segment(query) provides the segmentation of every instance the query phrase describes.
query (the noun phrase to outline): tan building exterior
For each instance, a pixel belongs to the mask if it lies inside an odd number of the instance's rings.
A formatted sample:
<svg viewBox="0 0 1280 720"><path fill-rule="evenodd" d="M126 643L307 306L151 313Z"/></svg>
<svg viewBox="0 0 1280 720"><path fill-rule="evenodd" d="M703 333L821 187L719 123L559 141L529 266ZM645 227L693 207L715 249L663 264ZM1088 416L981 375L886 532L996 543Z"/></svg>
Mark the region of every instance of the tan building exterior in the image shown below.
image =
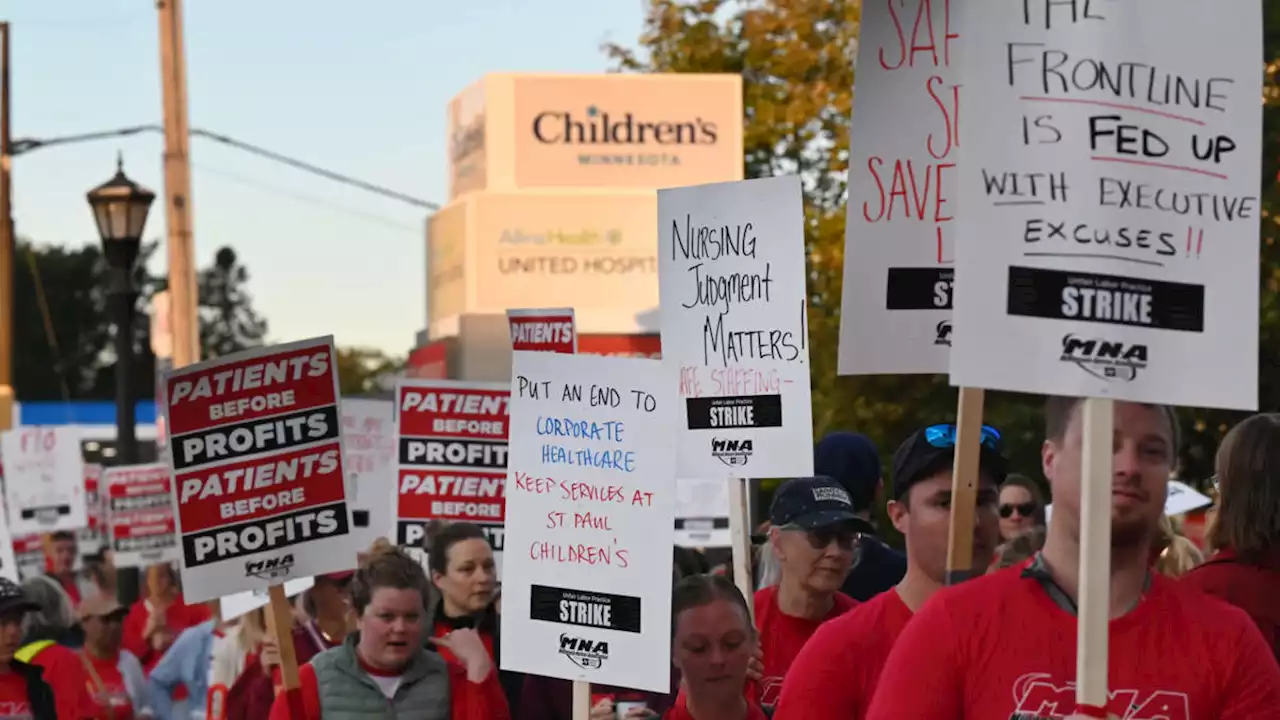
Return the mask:
<svg viewBox="0 0 1280 720"><path fill-rule="evenodd" d="M427 221L427 339L432 343L466 334L468 315L502 315L508 307L575 307L579 332L616 336L657 332L656 189L739 179L743 177L742 83L737 75L530 75L496 74L486 76L460 93L448 106L449 203ZM449 376L480 379L450 362ZM471 346L460 337L458 347Z"/></svg>

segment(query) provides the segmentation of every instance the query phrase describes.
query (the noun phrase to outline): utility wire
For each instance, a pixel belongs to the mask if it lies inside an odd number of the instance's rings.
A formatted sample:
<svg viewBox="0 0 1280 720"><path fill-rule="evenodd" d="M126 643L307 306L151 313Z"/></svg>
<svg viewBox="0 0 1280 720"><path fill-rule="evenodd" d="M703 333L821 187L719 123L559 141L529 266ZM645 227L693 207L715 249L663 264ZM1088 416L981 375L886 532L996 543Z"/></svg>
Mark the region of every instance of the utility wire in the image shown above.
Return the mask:
<svg viewBox="0 0 1280 720"><path fill-rule="evenodd" d="M301 170L346 185L421 208L433 211L441 209L439 204L405 194L391 189L331 170L222 134L193 127L190 131L191 136L203 138ZM11 142L11 154L16 156L43 148L74 143L130 136L149 132L163 133L163 126L151 124L126 127L110 130L48 138L18 138Z"/></svg>

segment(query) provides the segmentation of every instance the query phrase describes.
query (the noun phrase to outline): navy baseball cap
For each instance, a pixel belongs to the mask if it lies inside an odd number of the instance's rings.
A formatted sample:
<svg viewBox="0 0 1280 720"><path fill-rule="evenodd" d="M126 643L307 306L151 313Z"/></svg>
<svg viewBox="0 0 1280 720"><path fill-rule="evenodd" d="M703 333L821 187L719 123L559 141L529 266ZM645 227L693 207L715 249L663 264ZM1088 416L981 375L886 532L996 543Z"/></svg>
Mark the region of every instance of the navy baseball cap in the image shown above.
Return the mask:
<svg viewBox="0 0 1280 720"><path fill-rule="evenodd" d="M848 491L833 479L823 476L789 479L776 491L770 510L770 524L775 527L788 526L805 530L814 530L843 523L857 525L867 523L855 515L855 510Z"/></svg>
<svg viewBox="0 0 1280 720"><path fill-rule="evenodd" d="M953 467L956 438L956 427L952 424L934 424L912 433L895 451L893 459L893 493L895 500L903 498L912 485L938 472ZM998 429L985 425L981 427L979 463L980 472L989 476L998 487L1008 475L1007 461L1002 452L1002 439Z"/></svg>

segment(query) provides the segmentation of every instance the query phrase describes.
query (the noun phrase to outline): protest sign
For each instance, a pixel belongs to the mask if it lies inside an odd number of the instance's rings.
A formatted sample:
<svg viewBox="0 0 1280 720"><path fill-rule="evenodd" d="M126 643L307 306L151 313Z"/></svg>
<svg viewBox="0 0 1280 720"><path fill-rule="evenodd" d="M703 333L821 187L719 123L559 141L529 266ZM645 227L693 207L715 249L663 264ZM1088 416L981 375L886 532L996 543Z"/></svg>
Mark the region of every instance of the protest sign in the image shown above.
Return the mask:
<svg viewBox="0 0 1280 720"><path fill-rule="evenodd" d="M575 327L574 312L572 308L562 309L511 309L507 310L513 351L539 351L572 354L577 351L577 338Z"/></svg>
<svg viewBox="0 0 1280 720"><path fill-rule="evenodd" d="M729 547L731 543L729 527L730 485L722 480L699 480L681 478L676 483L675 518L675 544L685 547Z"/></svg>
<svg viewBox="0 0 1280 720"><path fill-rule="evenodd" d="M1245 2L1207 6L1194 0L1136 0L1076 13L1075 3L976 3L965 7L961 36L983 36L984 42L964 45L962 83L968 108L981 108L982 121L966 123L957 187L964 218L956 232L957 285L951 373L952 384L1015 391L1209 407L1255 409L1258 395L1258 287L1261 137L1259 3Z"/></svg>
<svg viewBox="0 0 1280 720"><path fill-rule="evenodd" d="M266 605L269 600L267 588L259 588L222 597L220 601L221 616L223 621L227 622ZM288 581L283 585L285 596L293 597L311 588L314 584L314 577L306 577Z"/></svg>
<svg viewBox="0 0 1280 720"><path fill-rule="evenodd" d="M336 370L331 336L247 351L174 370L166 377L171 456L178 533L182 543L182 577L186 599L193 603L294 578L354 568L356 548L350 539Z"/></svg>
<svg viewBox="0 0 1280 720"><path fill-rule="evenodd" d="M867 2L862 8L850 151L843 292L840 321L838 370L840 374L910 374L947 372L952 327L951 318L956 210L955 189L959 143L961 89L958 80L961 39L950 1Z"/></svg>
<svg viewBox="0 0 1280 720"><path fill-rule="evenodd" d="M4 500L0 499L0 576L19 583L25 576L20 569L16 553L17 546L9 530L8 523L8 516L3 505Z"/></svg>
<svg viewBox="0 0 1280 720"><path fill-rule="evenodd" d="M419 549L426 533L426 524L432 520L471 522L483 528L497 556L504 549L505 487L507 474L509 386L502 384L463 383L457 381L402 379L396 389L398 459L396 544Z"/></svg>
<svg viewBox="0 0 1280 720"><path fill-rule="evenodd" d="M79 429L73 426L46 427L28 426L5 432L0 438L0 451L5 463L5 501L9 510L10 532L15 535L46 533L63 530L75 531L88 526L83 463Z"/></svg>
<svg viewBox="0 0 1280 720"><path fill-rule="evenodd" d="M107 517L111 549L116 567L144 567L152 564L177 562L180 558L176 535L172 498L172 479L167 465L157 463L144 465L110 467L105 470L103 482L108 509Z"/></svg>
<svg viewBox="0 0 1280 720"><path fill-rule="evenodd" d="M669 450L678 431L678 407L675 402L676 367L651 360L519 352L514 354L511 392L512 454L507 478L510 508L505 532L513 552L505 564L502 669L570 680L670 692L670 610L676 455Z"/></svg>
<svg viewBox="0 0 1280 720"><path fill-rule="evenodd" d="M13 549L19 578L23 580L44 574L47 568L47 560L42 537L38 533L24 536L12 536Z"/></svg>
<svg viewBox="0 0 1280 720"><path fill-rule="evenodd" d="M803 209L799 177L791 176L671 189L658 191L662 358L679 367L678 385L683 406L677 418L683 431L677 435L678 471L681 478L783 477L812 474L812 454L795 449L813 447L809 367Z"/></svg>
<svg viewBox="0 0 1280 720"><path fill-rule="evenodd" d="M82 562L83 556L95 554L101 551L105 543L106 517L104 495L101 491L103 466L99 464L87 463L84 466L84 486L86 502L87 526L79 529L77 533L77 542L78 548L77 563Z"/></svg>
<svg viewBox="0 0 1280 720"><path fill-rule="evenodd" d="M391 401L366 399L343 399L342 404L343 442L346 454L344 465L347 475L347 490L352 519L351 532L354 544L361 548L369 547L376 538L387 534L394 521L393 504L393 490L395 483L395 442L394 405Z"/></svg>

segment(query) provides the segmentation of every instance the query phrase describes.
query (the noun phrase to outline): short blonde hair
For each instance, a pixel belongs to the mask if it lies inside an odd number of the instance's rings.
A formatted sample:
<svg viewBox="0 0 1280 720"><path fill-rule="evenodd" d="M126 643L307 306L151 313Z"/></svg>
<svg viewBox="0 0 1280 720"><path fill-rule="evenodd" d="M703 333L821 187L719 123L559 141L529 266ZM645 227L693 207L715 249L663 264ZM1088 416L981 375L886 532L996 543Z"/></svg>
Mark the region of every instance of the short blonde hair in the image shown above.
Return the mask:
<svg viewBox="0 0 1280 720"><path fill-rule="evenodd" d="M1204 556L1192 541L1180 534L1168 516L1162 516L1159 525L1161 551L1155 563L1156 571L1169 577L1179 577L1204 562Z"/></svg>

